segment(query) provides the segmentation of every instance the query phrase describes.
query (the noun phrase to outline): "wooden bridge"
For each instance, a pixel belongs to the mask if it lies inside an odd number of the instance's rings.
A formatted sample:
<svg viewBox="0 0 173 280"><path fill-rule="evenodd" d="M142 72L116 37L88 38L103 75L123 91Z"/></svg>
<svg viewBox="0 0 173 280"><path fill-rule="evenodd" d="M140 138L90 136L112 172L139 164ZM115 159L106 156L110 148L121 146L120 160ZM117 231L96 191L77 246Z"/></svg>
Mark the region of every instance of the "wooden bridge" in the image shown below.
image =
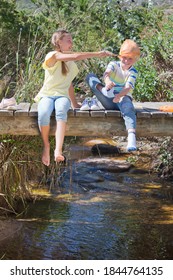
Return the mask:
<svg viewBox="0 0 173 280"><path fill-rule="evenodd" d="M123 119L119 111L102 110L98 111L80 111L79 109L69 110L66 134L66 136L84 136L88 137L93 136L105 137L126 135L126 132ZM134 104L136 109L137 119L137 136L141 136L145 137L150 136L173 136L173 113L166 113L159 110L159 107L163 105L173 105L173 102L162 102L158 103L154 102L149 102L139 103L135 102ZM21 103L13 110L0 110L0 135L38 135L39 133L37 121L37 104ZM53 135L55 131L55 127L56 123L53 115L51 121L51 129L50 134Z"/></svg>

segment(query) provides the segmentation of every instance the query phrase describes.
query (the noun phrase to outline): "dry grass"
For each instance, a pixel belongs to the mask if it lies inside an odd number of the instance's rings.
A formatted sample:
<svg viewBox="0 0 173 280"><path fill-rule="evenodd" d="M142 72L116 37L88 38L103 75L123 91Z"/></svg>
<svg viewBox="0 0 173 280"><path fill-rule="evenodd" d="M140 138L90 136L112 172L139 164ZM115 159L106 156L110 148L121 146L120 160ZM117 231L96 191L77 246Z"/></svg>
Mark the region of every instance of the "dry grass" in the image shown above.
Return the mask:
<svg viewBox="0 0 173 280"><path fill-rule="evenodd" d="M2 137L0 145L0 202L1 210L12 212L16 214L16 201L21 200L24 206L26 200L31 198L30 185L30 180L36 180L39 174L43 173L43 168L41 163L39 160L39 152L41 145L40 139L27 137ZM36 146L39 149L35 149Z"/></svg>

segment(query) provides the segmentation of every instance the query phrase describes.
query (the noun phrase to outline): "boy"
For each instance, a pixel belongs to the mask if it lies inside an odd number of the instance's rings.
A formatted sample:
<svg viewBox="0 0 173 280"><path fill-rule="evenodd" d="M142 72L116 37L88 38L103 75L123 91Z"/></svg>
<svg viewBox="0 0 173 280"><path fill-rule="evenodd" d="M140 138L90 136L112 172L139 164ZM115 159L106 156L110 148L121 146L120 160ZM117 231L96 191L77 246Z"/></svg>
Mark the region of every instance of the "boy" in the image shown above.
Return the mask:
<svg viewBox="0 0 173 280"><path fill-rule="evenodd" d="M120 60L118 61L112 61L109 63L103 76L105 84L105 87L102 83L97 77L97 76L92 73L87 76L86 80L89 86L98 99L106 110L120 110L122 114L128 134L127 152L129 152L137 150L136 145L136 114L135 109L132 102L132 92L133 92L137 76L137 70L133 66L140 56L140 49L138 45L132 40L128 39L123 42L118 56Z"/></svg>

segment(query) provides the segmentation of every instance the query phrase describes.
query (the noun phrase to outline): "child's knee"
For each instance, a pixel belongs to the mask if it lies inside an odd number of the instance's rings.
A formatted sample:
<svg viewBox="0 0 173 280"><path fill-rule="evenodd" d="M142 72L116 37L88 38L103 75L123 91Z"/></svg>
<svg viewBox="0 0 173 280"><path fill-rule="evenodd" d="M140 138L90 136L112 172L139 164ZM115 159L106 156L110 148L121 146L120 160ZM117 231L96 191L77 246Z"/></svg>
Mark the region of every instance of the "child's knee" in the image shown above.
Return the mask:
<svg viewBox="0 0 173 280"><path fill-rule="evenodd" d="M38 122L39 126L46 126L50 124L50 114L49 114L46 112L40 112L42 113L38 114Z"/></svg>
<svg viewBox="0 0 173 280"><path fill-rule="evenodd" d="M86 80L87 84L91 87L89 88L94 88L92 89L97 88L95 87L99 84L101 84L101 82L95 74L91 73L87 75Z"/></svg>
<svg viewBox="0 0 173 280"><path fill-rule="evenodd" d="M90 73L86 76L85 80L88 84L90 79L90 78L96 75L94 73Z"/></svg>
<svg viewBox="0 0 173 280"><path fill-rule="evenodd" d="M130 100L128 96L125 96L123 99L122 103L121 104L121 110L123 114L128 115L135 115L136 113L136 112L135 108L133 104Z"/></svg>
<svg viewBox="0 0 173 280"><path fill-rule="evenodd" d="M59 110L58 109L58 113L57 111L55 116L56 120L57 121L61 121L59 120L64 121L66 122L67 120L67 112Z"/></svg>
<svg viewBox="0 0 173 280"><path fill-rule="evenodd" d="M55 110L55 115L56 121L60 120L65 121L67 121L68 112L70 108L70 104L69 102L69 106L65 105L64 106L60 106L59 108Z"/></svg>

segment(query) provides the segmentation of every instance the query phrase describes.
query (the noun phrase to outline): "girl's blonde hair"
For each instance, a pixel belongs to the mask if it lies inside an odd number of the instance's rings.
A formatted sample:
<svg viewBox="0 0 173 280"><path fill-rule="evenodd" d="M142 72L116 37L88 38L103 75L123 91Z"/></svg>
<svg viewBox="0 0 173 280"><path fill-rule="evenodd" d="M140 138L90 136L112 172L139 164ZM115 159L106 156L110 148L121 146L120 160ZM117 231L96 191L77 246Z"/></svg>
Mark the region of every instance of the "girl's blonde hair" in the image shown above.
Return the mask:
<svg viewBox="0 0 173 280"><path fill-rule="evenodd" d="M51 40L51 42L54 48L55 49L60 52L61 52L61 49L59 45L59 40L63 40L61 39L66 35L70 33L67 30L63 29L59 29L53 33ZM69 70L67 65L63 60L62 62L62 73L63 75L67 75L67 74Z"/></svg>

